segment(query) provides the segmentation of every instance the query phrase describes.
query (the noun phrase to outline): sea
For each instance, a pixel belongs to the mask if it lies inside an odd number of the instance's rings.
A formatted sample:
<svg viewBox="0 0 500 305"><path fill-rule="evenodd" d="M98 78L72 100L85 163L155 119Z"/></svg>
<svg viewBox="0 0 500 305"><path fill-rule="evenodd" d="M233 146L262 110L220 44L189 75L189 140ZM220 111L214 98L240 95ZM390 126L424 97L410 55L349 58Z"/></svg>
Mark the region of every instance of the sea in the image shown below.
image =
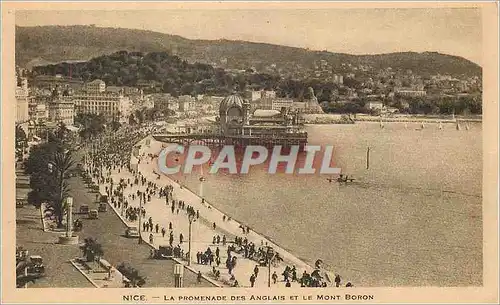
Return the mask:
<svg viewBox="0 0 500 305"><path fill-rule="evenodd" d="M351 183L330 182L331 175L308 175L286 174L282 170L275 174L268 174L267 164L251 167L249 174L209 173L208 164L202 169L196 169L190 174L178 174L173 177L203 197L214 206L233 218L249 226L312 265L320 258L326 268L358 287L461 286L481 286L483 270L482 241L482 127L480 123L470 123L467 130L464 125L459 131L454 124L444 124L441 130L437 124L426 124L423 129L419 123L386 123L382 129L375 121L348 125L308 125L309 145L334 146L332 163L355 180ZM201 174L207 179L200 183Z"/></svg>

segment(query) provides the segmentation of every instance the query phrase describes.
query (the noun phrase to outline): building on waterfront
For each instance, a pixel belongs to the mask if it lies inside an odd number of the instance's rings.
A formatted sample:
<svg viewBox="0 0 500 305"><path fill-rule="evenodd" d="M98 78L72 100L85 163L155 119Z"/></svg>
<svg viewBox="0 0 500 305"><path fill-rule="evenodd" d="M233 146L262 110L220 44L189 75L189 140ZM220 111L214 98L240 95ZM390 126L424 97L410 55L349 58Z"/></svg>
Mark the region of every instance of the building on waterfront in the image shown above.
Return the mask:
<svg viewBox="0 0 500 305"><path fill-rule="evenodd" d="M243 100L240 96L232 95L225 98L219 105L219 116L220 132L226 136L241 136L259 141L270 141L269 144L275 144L283 142L283 144L305 144L307 141L307 134L303 129L303 125L298 112L293 112L283 108L282 111L272 110L255 110L253 115L250 110L250 102ZM290 138L290 142L286 141Z"/></svg>
<svg viewBox="0 0 500 305"><path fill-rule="evenodd" d="M365 107L369 110L381 111L384 107L384 105L382 101L370 101L366 103Z"/></svg>
<svg viewBox="0 0 500 305"><path fill-rule="evenodd" d="M179 96L178 101L178 110L181 112L187 112L196 110L196 107L195 98L189 95L182 95L184 96Z"/></svg>
<svg viewBox="0 0 500 305"><path fill-rule="evenodd" d="M250 92L251 98L251 102L256 101L260 99L275 99L276 97L276 92L272 90L261 90L259 91L252 91Z"/></svg>
<svg viewBox="0 0 500 305"><path fill-rule="evenodd" d="M28 80L23 77L17 77L17 84L15 93L16 103L16 123L24 123L29 121L29 99Z"/></svg>
<svg viewBox="0 0 500 305"><path fill-rule="evenodd" d="M96 82L93 86L92 92L86 91L78 92L71 96L66 97L66 99L74 102L75 114L81 113L92 114L102 114L107 120L119 120L123 121L127 119L131 112L132 107L130 98L120 93L111 93L105 91L105 84L104 87L104 91L102 91L102 82Z"/></svg>
<svg viewBox="0 0 500 305"><path fill-rule="evenodd" d="M282 108L290 109L293 108L294 103L293 99L279 98L277 99L273 99L272 102L271 106L271 110L276 110L281 111Z"/></svg>
<svg viewBox="0 0 500 305"><path fill-rule="evenodd" d="M74 123L75 110L75 106L73 102L69 100L65 99L56 99L49 103L48 115L51 122L58 123L62 122L68 126L72 126Z"/></svg>

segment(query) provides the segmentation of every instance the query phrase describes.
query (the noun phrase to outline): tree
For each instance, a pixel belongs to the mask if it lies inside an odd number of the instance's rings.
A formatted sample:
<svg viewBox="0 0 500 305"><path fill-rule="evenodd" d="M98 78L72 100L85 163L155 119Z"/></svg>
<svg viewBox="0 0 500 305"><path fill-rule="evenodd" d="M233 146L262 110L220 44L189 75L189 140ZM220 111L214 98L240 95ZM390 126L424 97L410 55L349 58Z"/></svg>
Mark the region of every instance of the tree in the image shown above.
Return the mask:
<svg viewBox="0 0 500 305"><path fill-rule="evenodd" d="M105 127L105 119L102 114L96 115L98 114L78 114L75 119L76 123L81 126L79 134L81 138L85 140L94 138L104 131Z"/></svg>
<svg viewBox="0 0 500 305"><path fill-rule="evenodd" d="M66 179L68 172L74 163L70 149L65 151L63 146L59 143L51 143L50 142L35 147L25 163L26 173L30 175L30 186L32 190L28 195L28 202L38 207L45 202L48 208L44 212L52 215L56 217L57 227L62 229L64 216L66 212L66 199L69 195L70 189Z"/></svg>
<svg viewBox="0 0 500 305"><path fill-rule="evenodd" d="M117 121L113 120L111 123L111 128L113 131L117 131L121 126L121 124Z"/></svg>
<svg viewBox="0 0 500 305"><path fill-rule="evenodd" d="M27 138L26 134L22 128L22 127L18 125L15 130L15 140L16 156L17 160L22 160L23 156L24 153L27 146Z"/></svg>
<svg viewBox="0 0 500 305"><path fill-rule="evenodd" d="M84 239L84 243L79 247L82 251L83 255L86 259L87 262L90 262L98 260L104 255L104 252L101 245L94 239L89 237Z"/></svg>
<svg viewBox="0 0 500 305"><path fill-rule="evenodd" d="M121 263L117 268L117 270L121 272L130 282L127 284L131 287L142 287L146 282L146 278L140 275L139 275L138 271L129 265L124 263Z"/></svg>

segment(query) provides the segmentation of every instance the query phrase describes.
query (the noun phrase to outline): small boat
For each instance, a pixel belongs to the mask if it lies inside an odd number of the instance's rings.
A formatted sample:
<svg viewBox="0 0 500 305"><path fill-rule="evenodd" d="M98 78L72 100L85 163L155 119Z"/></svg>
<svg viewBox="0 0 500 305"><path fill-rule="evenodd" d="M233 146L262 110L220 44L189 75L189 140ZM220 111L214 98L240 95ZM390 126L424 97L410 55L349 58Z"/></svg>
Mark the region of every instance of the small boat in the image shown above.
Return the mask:
<svg viewBox="0 0 500 305"><path fill-rule="evenodd" d="M202 176L199 178L200 183L201 182L206 181L206 178Z"/></svg>
<svg viewBox="0 0 500 305"><path fill-rule="evenodd" d="M442 130L443 128L442 122L440 121L438 126L439 130Z"/></svg>
<svg viewBox="0 0 500 305"><path fill-rule="evenodd" d="M424 122L422 122L421 125L421 129L424 129L425 127Z"/></svg>
<svg viewBox="0 0 500 305"><path fill-rule="evenodd" d="M337 182L342 183L353 182L355 179L351 177L350 179L348 175L342 175L342 174L337 178Z"/></svg>

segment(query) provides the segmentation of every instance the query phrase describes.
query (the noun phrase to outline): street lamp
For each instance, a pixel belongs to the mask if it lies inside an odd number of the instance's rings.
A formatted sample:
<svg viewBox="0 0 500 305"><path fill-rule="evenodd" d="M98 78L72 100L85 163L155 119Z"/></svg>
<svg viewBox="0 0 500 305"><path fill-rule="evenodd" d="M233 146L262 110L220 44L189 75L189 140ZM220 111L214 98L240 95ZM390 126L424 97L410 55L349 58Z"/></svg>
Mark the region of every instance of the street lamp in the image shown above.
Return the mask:
<svg viewBox="0 0 500 305"><path fill-rule="evenodd" d="M73 222L72 218L73 204L73 198L71 197L67 197L66 200L67 208L66 206L67 220L66 237L70 238L71 236L72 238L72 228Z"/></svg>
<svg viewBox="0 0 500 305"><path fill-rule="evenodd" d="M267 246L267 254L268 272L268 286L270 289L271 285L271 263L274 259L276 254L271 246Z"/></svg>
<svg viewBox="0 0 500 305"><path fill-rule="evenodd" d="M139 194L140 203L139 208L138 227L139 237L138 244L142 244L141 226L142 212L142 194L143 193L139 192L140 196Z"/></svg>
<svg viewBox="0 0 500 305"><path fill-rule="evenodd" d="M188 266L192 265L191 264L191 260L192 256L191 249L192 231L192 224L195 220L196 222L195 214L193 213L189 213L188 217L189 225L189 233L188 252Z"/></svg>

